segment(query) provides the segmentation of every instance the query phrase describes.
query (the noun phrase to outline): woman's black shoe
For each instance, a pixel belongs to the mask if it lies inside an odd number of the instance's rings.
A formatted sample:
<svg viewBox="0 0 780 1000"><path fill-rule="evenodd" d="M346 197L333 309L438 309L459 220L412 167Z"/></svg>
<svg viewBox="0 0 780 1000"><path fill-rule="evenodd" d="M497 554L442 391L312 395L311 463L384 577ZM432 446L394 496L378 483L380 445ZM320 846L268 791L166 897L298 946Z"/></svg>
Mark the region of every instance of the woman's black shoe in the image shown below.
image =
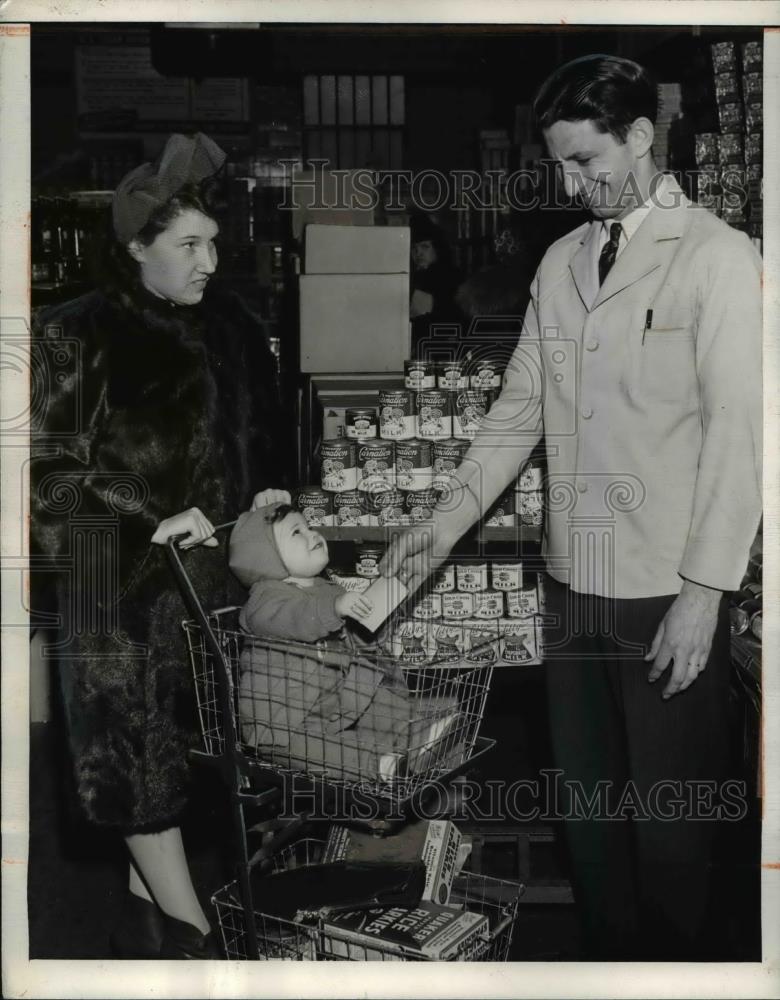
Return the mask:
<svg viewBox="0 0 780 1000"><path fill-rule="evenodd" d="M204 934L191 924L181 921L163 913L164 927L164 933L159 958L173 960L208 960L221 958L214 934L210 931Z"/></svg>
<svg viewBox="0 0 780 1000"><path fill-rule="evenodd" d="M165 927L162 913L155 903L129 892L122 916L119 923L110 934L109 943L113 957L121 959L159 959L163 941Z"/></svg>

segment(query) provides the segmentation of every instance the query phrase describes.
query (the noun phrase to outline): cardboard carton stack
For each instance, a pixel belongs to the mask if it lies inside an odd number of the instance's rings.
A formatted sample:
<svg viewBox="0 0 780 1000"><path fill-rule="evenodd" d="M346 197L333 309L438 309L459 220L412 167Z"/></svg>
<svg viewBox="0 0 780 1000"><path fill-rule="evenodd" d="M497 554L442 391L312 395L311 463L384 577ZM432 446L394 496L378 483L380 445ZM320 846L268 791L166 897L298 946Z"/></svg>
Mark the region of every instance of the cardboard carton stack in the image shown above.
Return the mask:
<svg viewBox="0 0 780 1000"><path fill-rule="evenodd" d="M698 201L730 224L749 233L759 247L763 234L763 50L761 41L752 41L740 45L726 41L711 46L715 94L720 132L701 133L696 136L696 161L698 169Z"/></svg>
<svg viewBox="0 0 780 1000"><path fill-rule="evenodd" d="M401 370L409 351L409 287L410 235L408 227L380 227L356 225L309 224L305 227L305 272L300 279L300 367L302 372L380 372ZM321 214L325 210L311 209Z"/></svg>

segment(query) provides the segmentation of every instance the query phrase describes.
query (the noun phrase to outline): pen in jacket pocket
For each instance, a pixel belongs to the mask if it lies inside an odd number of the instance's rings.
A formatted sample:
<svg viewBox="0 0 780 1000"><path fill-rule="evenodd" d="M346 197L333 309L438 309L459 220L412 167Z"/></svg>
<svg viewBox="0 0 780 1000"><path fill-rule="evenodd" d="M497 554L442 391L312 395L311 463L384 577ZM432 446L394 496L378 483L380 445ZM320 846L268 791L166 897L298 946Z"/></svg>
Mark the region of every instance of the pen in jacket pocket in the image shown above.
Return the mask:
<svg viewBox="0 0 780 1000"><path fill-rule="evenodd" d="M653 309L648 309L646 315L645 324L643 330L642 338L642 342L643 346L645 342L645 335L647 331L652 328Z"/></svg>

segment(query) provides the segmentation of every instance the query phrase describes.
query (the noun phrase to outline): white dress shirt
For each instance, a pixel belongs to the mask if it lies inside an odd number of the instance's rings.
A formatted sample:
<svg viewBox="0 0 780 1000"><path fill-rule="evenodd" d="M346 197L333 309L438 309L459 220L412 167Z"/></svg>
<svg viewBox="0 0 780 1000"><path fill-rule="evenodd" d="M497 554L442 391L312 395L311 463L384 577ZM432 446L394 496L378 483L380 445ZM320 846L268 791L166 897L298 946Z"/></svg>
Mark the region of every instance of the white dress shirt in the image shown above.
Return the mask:
<svg viewBox="0 0 780 1000"><path fill-rule="evenodd" d="M611 226L618 221L622 228L617 253L617 257L621 254L628 242L637 231L649 213L652 206L652 198L648 198L644 203L633 210L621 219L602 220L596 248L598 259L604 246L609 240Z"/></svg>

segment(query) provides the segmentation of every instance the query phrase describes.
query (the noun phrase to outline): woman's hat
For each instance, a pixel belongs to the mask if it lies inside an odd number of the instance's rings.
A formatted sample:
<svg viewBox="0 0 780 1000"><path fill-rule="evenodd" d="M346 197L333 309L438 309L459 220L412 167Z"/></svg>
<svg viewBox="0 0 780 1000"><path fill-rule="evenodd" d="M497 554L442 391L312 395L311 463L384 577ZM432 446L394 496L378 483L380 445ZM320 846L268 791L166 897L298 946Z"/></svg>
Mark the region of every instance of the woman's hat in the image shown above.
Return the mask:
<svg viewBox="0 0 780 1000"><path fill-rule="evenodd" d="M131 171L121 180L114 193L112 205L113 227L118 240L126 244L142 230L154 212L168 201L186 184L196 184L218 172L227 157L224 151L204 133L196 133L193 137L177 134L171 135L158 159L153 163L145 163Z"/></svg>

